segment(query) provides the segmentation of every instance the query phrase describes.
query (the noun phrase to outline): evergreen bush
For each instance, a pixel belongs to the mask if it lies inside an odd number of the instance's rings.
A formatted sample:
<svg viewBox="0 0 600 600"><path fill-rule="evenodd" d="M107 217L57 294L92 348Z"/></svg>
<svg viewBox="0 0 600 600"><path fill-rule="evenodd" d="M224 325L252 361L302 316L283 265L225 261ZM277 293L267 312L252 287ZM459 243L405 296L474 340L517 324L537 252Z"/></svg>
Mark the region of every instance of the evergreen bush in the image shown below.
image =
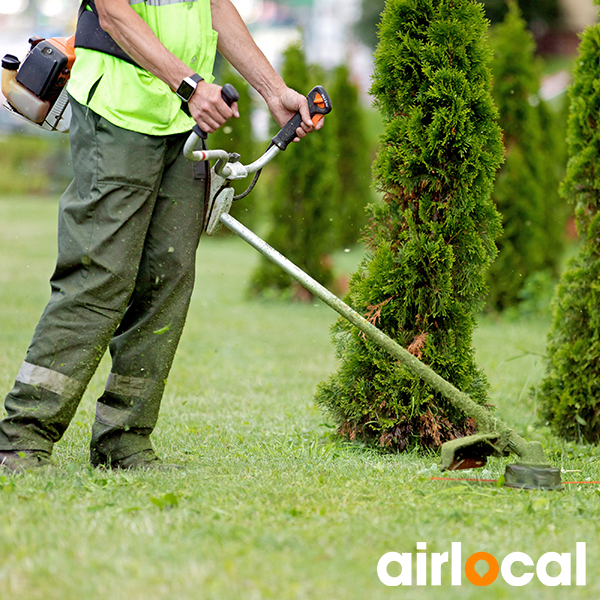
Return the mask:
<svg viewBox="0 0 600 600"><path fill-rule="evenodd" d="M38 135L15 133L0 138L0 195L37 195L60 194L69 183L73 176L69 146L68 136L55 134L47 134Z"/></svg>
<svg viewBox="0 0 600 600"><path fill-rule="evenodd" d="M600 440L600 413L598 400L600 392L600 227L600 129L597 124L600 111L600 90L598 83L600 76L600 25L596 24L588 28L583 35L570 94L571 105L568 129L569 160L565 179L561 188L562 195L573 203L581 244L580 252L570 263L559 285L554 301L554 322L548 337L546 374L539 391L542 404L542 413L556 433L568 439L583 439L594 444Z"/></svg>
<svg viewBox="0 0 600 600"><path fill-rule="evenodd" d="M348 302L359 312L481 405L488 402L485 374L475 365L472 335L485 290L485 273L496 252L494 241L500 231L500 218L490 199L495 173L502 160L501 135L491 94L490 53L482 4L471 0L388 0L383 16L371 93L387 124L374 170L376 183L385 196L383 202L371 205L366 237L368 255L350 281ZM341 364L337 373L318 386L316 402L337 420L341 433L353 438L377 439L381 444L399 451L411 446L436 447L447 440L473 432L475 423L448 404L445 399L342 319L333 327L333 338Z"/></svg>
<svg viewBox="0 0 600 600"><path fill-rule="evenodd" d="M489 292L488 305L493 309L502 310L518 303L520 293L530 276L551 263L550 256L556 261L561 249L549 244L546 217L547 185L546 180L548 155L543 151L539 109L531 103L534 97L539 105L540 76L534 59L535 43L522 18L516 2L510 2L510 9L503 23L494 28L492 38L494 57L492 64L494 98L498 107L504 136L506 160L497 177L493 198L503 220L503 233L498 242L498 256L488 271ZM558 182L554 180L557 189Z"/></svg>
<svg viewBox="0 0 600 600"><path fill-rule="evenodd" d="M226 60L222 59L219 71L219 80L221 84L230 83L235 87L240 96L238 103L240 116L238 119L232 118L214 133L208 136L207 144L210 149L222 149L240 154L242 163L249 164L257 158L258 146L254 141L252 126L252 115L253 103L249 84L231 66ZM255 214L258 199L256 192L238 202L234 202L231 211L232 216L241 219L246 225L251 226L256 222ZM242 193L251 182L252 178L251 177L231 183L236 195ZM227 232L227 228L222 228L221 232Z"/></svg>
<svg viewBox="0 0 600 600"><path fill-rule="evenodd" d="M329 254L335 247L333 202L338 195L334 158L336 153L334 136L327 132L326 125L322 132L309 134L299 143L291 143L285 152L281 153L274 164L277 170L270 194L271 231L266 238L267 242L322 284L327 285L331 283L333 276ZM290 87L306 94L318 83L323 80L323 74L317 67L307 65L302 47L296 44L285 50L281 75ZM263 257L252 277L250 292L305 297L304 290L278 267Z"/></svg>
<svg viewBox="0 0 600 600"><path fill-rule="evenodd" d="M568 113L568 102L559 100L553 108L548 102L540 101L538 107L542 136L541 176L543 184L545 203L545 227L548 251L545 260L546 271L558 281L561 261L565 248L567 219L571 213L570 204L560 195L560 185L565 175L567 159L567 146L566 141Z"/></svg>
<svg viewBox="0 0 600 600"><path fill-rule="evenodd" d="M334 225L338 236L338 247L344 248L354 245L359 241L360 233L366 223L366 214L365 209L370 197L371 170L368 144L366 139L363 109L360 103L357 87L351 83L348 67L343 64L335 70L330 92L334 110L328 120L327 134L335 137L338 151L334 158L336 173L339 184Z"/></svg>

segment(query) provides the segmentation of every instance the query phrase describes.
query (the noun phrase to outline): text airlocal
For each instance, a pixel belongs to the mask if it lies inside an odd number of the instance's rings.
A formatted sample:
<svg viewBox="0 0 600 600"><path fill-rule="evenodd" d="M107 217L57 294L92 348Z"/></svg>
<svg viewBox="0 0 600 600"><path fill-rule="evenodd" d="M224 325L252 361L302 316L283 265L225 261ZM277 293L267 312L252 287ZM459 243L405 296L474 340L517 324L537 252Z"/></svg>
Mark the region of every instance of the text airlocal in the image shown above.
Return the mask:
<svg viewBox="0 0 600 600"><path fill-rule="evenodd" d="M441 586L443 565L450 573L452 586L459 586L463 584L463 574L467 581L476 586L487 586L493 584L499 576L508 584L515 587L527 585L536 577L544 586L571 586L574 577L574 585L586 586L586 542L577 542L573 561L571 553L545 552L536 562L525 552L512 552L503 558L501 563L489 552L477 552L469 556L463 564L461 542L452 543L450 552L426 554L426 542L417 542L417 554L409 553L388 552L381 557L377 566L377 573L381 582L387 586ZM484 575L479 575L474 566L481 561L487 563L488 568ZM399 575L390 575L387 568L394 564L393 572L397 572L399 564L401 571ZM416 560L415 576L413 579L413 556ZM520 567L514 569L519 575L513 574L513 567L519 563ZM554 562L558 567L548 567ZM479 571L486 571L483 564Z"/></svg>

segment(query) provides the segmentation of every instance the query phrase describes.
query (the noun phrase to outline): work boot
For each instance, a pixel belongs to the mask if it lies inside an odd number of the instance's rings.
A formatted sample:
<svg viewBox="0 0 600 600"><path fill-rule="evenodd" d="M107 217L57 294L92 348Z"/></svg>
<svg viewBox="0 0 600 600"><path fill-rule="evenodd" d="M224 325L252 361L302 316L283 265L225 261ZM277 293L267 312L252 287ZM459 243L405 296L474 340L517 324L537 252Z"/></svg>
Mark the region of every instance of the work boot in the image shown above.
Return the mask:
<svg viewBox="0 0 600 600"><path fill-rule="evenodd" d="M8 471L14 473L21 473L26 471L30 471L50 465L50 457L47 453L39 451L15 451L0 451L0 470Z"/></svg>
<svg viewBox="0 0 600 600"><path fill-rule="evenodd" d="M135 470L139 469L144 470L154 470L167 471L171 470L182 469L183 465L169 464L163 463L156 455L152 449L147 449L115 461L108 458L104 461L100 462L92 461L91 463L92 467L101 467L109 469Z"/></svg>

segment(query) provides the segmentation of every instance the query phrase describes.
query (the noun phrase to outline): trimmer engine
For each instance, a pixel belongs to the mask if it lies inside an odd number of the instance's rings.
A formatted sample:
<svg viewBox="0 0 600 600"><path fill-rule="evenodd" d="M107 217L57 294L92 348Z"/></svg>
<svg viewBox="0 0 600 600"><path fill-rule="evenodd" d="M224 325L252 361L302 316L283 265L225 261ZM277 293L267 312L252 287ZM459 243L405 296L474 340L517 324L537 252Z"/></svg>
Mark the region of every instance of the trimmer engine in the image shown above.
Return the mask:
<svg viewBox="0 0 600 600"><path fill-rule="evenodd" d="M3 105L12 113L23 117L47 130L66 132L69 128L71 114L65 87L70 76L72 67L75 60L74 36L67 38L55 38L45 39L38 37L30 38L31 49L22 64L16 56L7 53L2 60L2 91L7 100Z"/></svg>

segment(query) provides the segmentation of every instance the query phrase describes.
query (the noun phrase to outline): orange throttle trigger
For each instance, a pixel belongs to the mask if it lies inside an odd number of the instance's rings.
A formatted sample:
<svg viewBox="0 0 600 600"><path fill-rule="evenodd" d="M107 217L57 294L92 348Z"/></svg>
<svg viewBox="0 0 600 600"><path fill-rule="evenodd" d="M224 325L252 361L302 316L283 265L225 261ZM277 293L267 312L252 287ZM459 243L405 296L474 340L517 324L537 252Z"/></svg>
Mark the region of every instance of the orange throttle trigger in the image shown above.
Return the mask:
<svg viewBox="0 0 600 600"><path fill-rule="evenodd" d="M326 103L321 94L317 92L314 101L315 105L322 109L326 108ZM317 125L324 116L323 114L315 114L312 118L312 123L316 128Z"/></svg>
<svg viewBox="0 0 600 600"><path fill-rule="evenodd" d="M316 86L308 95L307 97L311 119L314 126L316 126L323 118L327 114L331 111L331 101L325 89L321 86Z"/></svg>

